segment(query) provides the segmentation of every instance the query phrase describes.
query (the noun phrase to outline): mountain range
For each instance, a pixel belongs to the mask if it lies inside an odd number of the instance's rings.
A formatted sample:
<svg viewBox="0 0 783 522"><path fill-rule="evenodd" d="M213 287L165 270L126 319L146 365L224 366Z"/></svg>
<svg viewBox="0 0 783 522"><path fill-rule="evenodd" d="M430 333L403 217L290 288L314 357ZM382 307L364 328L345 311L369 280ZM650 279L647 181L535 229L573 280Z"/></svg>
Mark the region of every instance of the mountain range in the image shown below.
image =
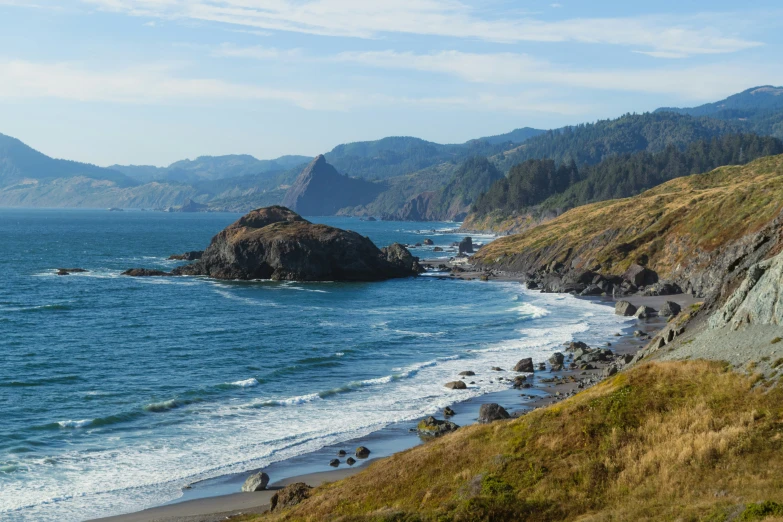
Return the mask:
<svg viewBox="0 0 783 522"><path fill-rule="evenodd" d="M113 165L107 168L48 157L13 138L0 135L0 206L178 208L188 200L198 203L187 208L204 208L210 211L238 211L296 200L306 214L310 212L416 220L460 220L470 214L479 196L504 179L514 167L530 160L550 159L557 165L572 163L581 169L603 165L607 160L639 153L657 154L670 148L682 151L696 143L706 143L728 135L754 134L783 138L783 87L761 86L738 93L721 101L692 108L662 108L653 113L627 114L618 118L546 131L524 127L508 133L474 139L461 144L440 144L412 137L390 137L372 141L343 144L324 154L316 169L310 168L308 181L304 172L313 158L309 156L287 156L263 161L248 155L207 156L175 162L167 167ZM338 194L316 191L321 174L353 189ZM316 205L318 197L329 200Z"/></svg>

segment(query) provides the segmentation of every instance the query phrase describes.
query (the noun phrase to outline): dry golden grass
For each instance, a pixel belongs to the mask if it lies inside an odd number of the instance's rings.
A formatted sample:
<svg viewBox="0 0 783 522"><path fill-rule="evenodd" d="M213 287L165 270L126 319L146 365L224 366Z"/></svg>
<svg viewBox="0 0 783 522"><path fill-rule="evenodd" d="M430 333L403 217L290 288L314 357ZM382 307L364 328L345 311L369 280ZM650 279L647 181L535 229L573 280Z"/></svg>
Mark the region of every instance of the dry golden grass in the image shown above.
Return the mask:
<svg viewBox="0 0 783 522"><path fill-rule="evenodd" d="M287 512L267 515L258 520L357 521L463 521L486 520L552 521L561 520L600 521L655 520L720 522L735 514L735 520L778 520L783 514L783 489L783 394L779 386L767 391L752 387L752 378L729 371L720 363L700 361L651 363L619 375L557 405L535 411L515 421L465 427L458 432L375 463L358 475L317 489L311 499ZM750 504L767 501L772 503L745 508Z"/></svg>
<svg viewBox="0 0 783 522"><path fill-rule="evenodd" d="M701 252L709 252L731 240L760 229L783 210L783 155L759 159L745 166L723 167L709 173L675 179L632 198L602 202L575 208L553 220L516 235L498 239L479 251L473 259L485 264L513 265L515 255L523 254L541 267L552 261L569 262L576 259L576 266L620 274L633 262L645 264L666 278L686 266Z"/></svg>

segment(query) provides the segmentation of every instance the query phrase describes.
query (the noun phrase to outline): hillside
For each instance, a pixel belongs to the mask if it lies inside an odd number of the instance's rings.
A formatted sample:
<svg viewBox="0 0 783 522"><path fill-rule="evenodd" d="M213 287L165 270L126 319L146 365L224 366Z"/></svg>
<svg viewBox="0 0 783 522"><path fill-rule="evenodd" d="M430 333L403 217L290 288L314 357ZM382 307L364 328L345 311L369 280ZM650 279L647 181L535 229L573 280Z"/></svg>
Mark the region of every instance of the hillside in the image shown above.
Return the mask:
<svg viewBox="0 0 783 522"><path fill-rule="evenodd" d="M749 261L759 248L776 248L781 240L778 228L767 229L780 215L783 208L783 154L757 160L745 166L723 167L708 173L675 179L632 198L602 202L575 208L550 221L520 234L499 239L482 248L473 259L480 266L525 273L541 272L555 262L564 273L585 270L620 276L633 262L655 270L661 278L673 280L701 295L716 291L720 284L722 272L730 271Z"/></svg>
<svg viewBox="0 0 783 522"><path fill-rule="evenodd" d="M572 162L557 165L551 160L529 160L513 167L507 178L497 181L488 191L477 198L471 213L466 219L463 227L469 230L520 231L532 224L554 217L568 209L589 203L632 196L672 179L691 174L703 173L722 166L743 164L761 157L783 153L783 142L773 137L761 137L751 134L723 136L690 144L683 151L672 145L657 153L642 152L612 156L597 164L578 167Z"/></svg>
<svg viewBox="0 0 783 522"><path fill-rule="evenodd" d="M533 411L518 419L465 427L454 433L377 462L359 474L314 490L310 498L285 512L268 514L256 520L368 522L373 521L595 521L648 520L739 521L768 520L767 515L783 515L780 478L772 471L783 464L783 439L778 435L783 424L783 388L753 387L757 380L728 370L723 363L694 362L654 363L631 369L556 405Z"/></svg>

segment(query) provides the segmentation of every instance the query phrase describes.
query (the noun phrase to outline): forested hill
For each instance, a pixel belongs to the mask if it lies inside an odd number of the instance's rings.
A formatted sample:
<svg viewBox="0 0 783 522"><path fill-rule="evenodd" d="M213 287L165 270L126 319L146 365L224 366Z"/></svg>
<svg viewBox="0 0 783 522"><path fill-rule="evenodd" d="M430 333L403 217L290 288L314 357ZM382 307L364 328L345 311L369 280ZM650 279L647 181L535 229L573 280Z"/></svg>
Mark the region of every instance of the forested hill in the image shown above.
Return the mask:
<svg viewBox="0 0 783 522"><path fill-rule="evenodd" d="M783 111L783 87L776 87L767 85L752 88L730 96L723 100L690 108L678 108L668 107L660 108L655 112L673 112L695 116L708 116L712 117L727 116L731 114L750 113L761 111Z"/></svg>
<svg viewBox="0 0 783 522"><path fill-rule="evenodd" d="M508 177L495 182L486 193L478 198L467 221L474 226L490 215L496 221L506 216L528 212L535 206L538 212L554 211L558 212L583 204L610 199L629 197L677 177L706 172L725 165L741 165L761 157L783 153L783 142L775 138L750 135L730 135L691 143L683 152L673 144L656 153L644 151L610 157L598 164L579 167L574 161L557 164L553 159L529 160L513 167Z"/></svg>
<svg viewBox="0 0 783 522"><path fill-rule="evenodd" d="M616 119L572 126L550 131L530 139L514 149L490 158L502 171L507 172L515 165L530 159L553 159L557 164L573 161L578 165L589 165L598 163L611 156L642 151L658 152L670 145L682 148L695 141L706 140L723 135L742 132L745 127L742 123L690 116L667 112L660 113L628 114Z"/></svg>

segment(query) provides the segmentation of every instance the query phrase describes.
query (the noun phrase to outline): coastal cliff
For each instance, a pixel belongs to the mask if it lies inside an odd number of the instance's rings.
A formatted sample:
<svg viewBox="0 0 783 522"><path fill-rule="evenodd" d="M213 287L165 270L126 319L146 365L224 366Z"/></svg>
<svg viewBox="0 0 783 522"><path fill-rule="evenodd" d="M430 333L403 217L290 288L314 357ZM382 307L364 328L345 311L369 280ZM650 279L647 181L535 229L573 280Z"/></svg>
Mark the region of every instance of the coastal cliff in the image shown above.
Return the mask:
<svg viewBox="0 0 783 522"><path fill-rule="evenodd" d="M174 269L174 275L200 275L220 279L233 279L246 280L259 279L313 281L372 281L417 275L421 270L416 259L403 246L396 244L380 249L368 238L357 233L319 224L313 224L287 208L275 206L252 211L216 235L199 260L192 264Z"/></svg>

